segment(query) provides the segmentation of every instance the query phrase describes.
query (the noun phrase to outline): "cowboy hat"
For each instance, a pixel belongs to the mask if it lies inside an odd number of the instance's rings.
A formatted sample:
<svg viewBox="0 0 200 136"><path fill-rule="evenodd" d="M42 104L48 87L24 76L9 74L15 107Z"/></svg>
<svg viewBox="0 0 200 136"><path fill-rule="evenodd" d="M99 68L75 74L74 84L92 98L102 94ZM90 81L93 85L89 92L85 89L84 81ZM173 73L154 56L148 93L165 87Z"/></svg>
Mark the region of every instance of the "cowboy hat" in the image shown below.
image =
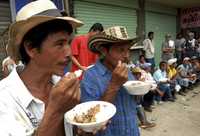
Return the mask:
<svg viewBox="0 0 200 136"><path fill-rule="evenodd" d="M91 51L97 53L101 52L99 51L99 47L104 44L112 43L129 42L133 44L137 42L140 39L138 38L130 38L128 35L126 28L123 26L113 26L115 27L111 27L105 30L101 33L94 35L89 38L88 46Z"/></svg>
<svg viewBox="0 0 200 136"><path fill-rule="evenodd" d="M16 22L11 25L10 28L9 33L8 50L8 54L12 56L14 59L19 60L19 51L18 51L21 44L22 40L26 33L36 26L43 23L53 20L57 20L56 19L67 21L70 25L71 24L73 28L79 27L83 25L83 22L80 21L74 18L67 16L62 16L61 12L60 12L52 1L48 0L39 0L31 2L20 9L16 16Z"/></svg>

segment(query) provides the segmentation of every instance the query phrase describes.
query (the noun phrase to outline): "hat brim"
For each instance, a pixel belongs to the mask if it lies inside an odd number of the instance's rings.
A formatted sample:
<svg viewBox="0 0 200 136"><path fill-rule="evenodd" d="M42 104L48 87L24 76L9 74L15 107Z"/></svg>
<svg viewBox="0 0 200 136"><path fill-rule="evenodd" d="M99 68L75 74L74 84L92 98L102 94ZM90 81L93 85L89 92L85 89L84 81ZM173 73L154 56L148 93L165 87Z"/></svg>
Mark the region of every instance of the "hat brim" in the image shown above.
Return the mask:
<svg viewBox="0 0 200 136"><path fill-rule="evenodd" d="M127 42L131 44L131 45L136 43L140 40L139 39L138 37L134 38L128 38L124 39L116 38L115 37L103 34L98 34L96 35L95 35L91 37L90 38L88 44L89 49L93 52L96 53L100 53L99 48L101 45L105 45L111 43L118 43Z"/></svg>
<svg viewBox="0 0 200 136"><path fill-rule="evenodd" d="M9 33L8 48L7 50L9 55L12 56L17 62L20 58L18 57L20 57L18 53L19 53L18 50L24 36L27 32L33 28L38 25L49 21L54 20L60 19L66 21L70 24L71 24L73 28L75 28L79 27L83 25L83 22L74 18L70 17L55 17L51 16L37 15L39 16L34 16L26 20L19 21L12 24L10 27Z"/></svg>

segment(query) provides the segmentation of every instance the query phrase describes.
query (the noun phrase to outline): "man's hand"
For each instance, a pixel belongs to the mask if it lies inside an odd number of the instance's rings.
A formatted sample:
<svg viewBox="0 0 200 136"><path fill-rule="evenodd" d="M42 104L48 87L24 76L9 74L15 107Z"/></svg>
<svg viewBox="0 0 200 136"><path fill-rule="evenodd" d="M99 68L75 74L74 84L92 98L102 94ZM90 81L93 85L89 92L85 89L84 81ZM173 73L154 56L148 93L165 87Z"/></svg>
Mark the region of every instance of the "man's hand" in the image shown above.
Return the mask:
<svg viewBox="0 0 200 136"><path fill-rule="evenodd" d="M109 121L104 124L106 125L101 126L101 128L93 130L93 132L85 132L82 130L78 128L77 129L77 135L80 136L94 136L99 132L100 133L105 131L107 127L111 122L110 119Z"/></svg>
<svg viewBox="0 0 200 136"><path fill-rule="evenodd" d="M125 63L123 63L120 61L118 61L118 64L114 70L113 69L111 83L117 86L121 87L128 79L128 68L127 68Z"/></svg>
<svg viewBox="0 0 200 136"><path fill-rule="evenodd" d="M74 73L69 73L63 77L55 86L55 87L52 88L49 98L48 106L52 109L59 112L64 113L72 108L77 104L79 103L80 99L80 93L79 82Z"/></svg>

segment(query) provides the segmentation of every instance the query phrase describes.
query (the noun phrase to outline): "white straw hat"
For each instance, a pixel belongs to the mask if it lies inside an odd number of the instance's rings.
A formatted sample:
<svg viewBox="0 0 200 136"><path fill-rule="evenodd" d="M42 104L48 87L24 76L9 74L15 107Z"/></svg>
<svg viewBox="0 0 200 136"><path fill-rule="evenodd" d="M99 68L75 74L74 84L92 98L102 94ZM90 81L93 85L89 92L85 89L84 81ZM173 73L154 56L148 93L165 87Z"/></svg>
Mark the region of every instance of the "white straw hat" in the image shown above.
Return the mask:
<svg viewBox="0 0 200 136"><path fill-rule="evenodd" d="M67 21L68 23L72 25L73 28L79 27L83 25L83 22L80 21L74 18L67 16L65 16L63 17L59 10L52 1L48 0L39 0L31 2L30 3L21 8L17 14L16 18L16 22L11 25L10 28L9 33L8 48L8 52L14 59L18 60L19 58L19 51L18 51L23 38L27 32L36 26L43 23L53 20L59 19Z"/></svg>

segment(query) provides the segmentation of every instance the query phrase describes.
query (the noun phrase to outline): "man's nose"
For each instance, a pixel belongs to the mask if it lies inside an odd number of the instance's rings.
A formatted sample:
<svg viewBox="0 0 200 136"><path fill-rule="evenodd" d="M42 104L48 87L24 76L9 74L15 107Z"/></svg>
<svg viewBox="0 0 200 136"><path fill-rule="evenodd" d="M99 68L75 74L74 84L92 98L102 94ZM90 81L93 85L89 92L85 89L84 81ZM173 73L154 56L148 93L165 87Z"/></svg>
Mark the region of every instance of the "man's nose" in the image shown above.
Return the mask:
<svg viewBox="0 0 200 136"><path fill-rule="evenodd" d="M66 45L64 49L64 53L66 56L70 56L71 54L71 49L69 45L68 45L67 46Z"/></svg>

